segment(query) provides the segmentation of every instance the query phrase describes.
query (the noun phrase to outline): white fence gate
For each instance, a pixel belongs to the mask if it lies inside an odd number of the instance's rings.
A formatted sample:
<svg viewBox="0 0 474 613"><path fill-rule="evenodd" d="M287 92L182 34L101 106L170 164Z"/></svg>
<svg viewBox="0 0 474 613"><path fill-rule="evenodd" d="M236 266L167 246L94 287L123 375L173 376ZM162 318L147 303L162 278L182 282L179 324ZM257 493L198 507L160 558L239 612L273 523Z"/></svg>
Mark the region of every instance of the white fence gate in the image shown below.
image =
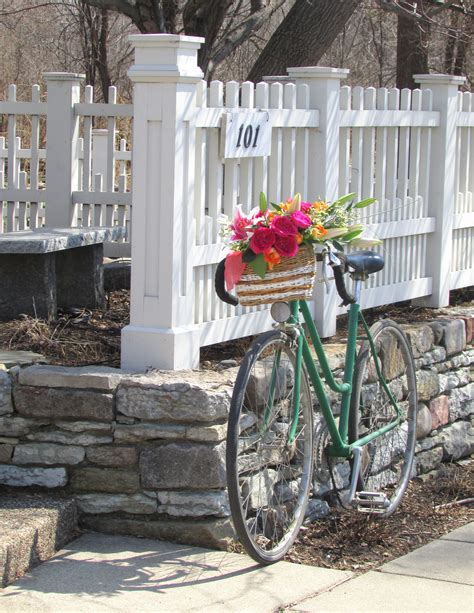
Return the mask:
<svg viewBox="0 0 474 613"><path fill-rule="evenodd" d="M130 133L133 105L116 104L116 87L109 88L109 104L94 104L92 86L85 87L83 103L80 99L82 75L62 73L47 73L43 76L47 84L47 101L42 103L39 85L32 86L31 101L17 101L16 86L10 86L7 101L0 101L0 115L7 123L7 140L0 136L0 232L15 231L47 225L51 227L118 225L127 228L126 242L104 246L109 255L129 255L131 193L128 186L131 178L131 153L117 129L117 120ZM93 129L93 121L103 123L104 129Z"/></svg>

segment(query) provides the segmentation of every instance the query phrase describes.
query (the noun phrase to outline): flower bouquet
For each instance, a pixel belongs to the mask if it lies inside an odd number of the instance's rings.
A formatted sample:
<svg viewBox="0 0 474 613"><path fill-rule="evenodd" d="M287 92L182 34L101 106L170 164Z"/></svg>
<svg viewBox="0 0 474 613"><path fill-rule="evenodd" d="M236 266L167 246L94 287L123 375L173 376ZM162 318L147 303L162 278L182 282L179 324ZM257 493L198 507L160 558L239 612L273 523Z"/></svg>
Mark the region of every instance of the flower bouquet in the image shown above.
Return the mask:
<svg viewBox="0 0 474 613"><path fill-rule="evenodd" d="M300 194L279 203L268 203L265 194L261 192L259 205L245 215L240 204L235 209L233 221L225 218L221 234L230 251L226 257L225 268L225 281L228 292L235 286L242 306L271 303L280 300L294 300L312 297L315 271L314 244L324 244L328 247L343 251L345 245L367 245L367 239L363 239L364 226L356 223L357 209L368 206L376 200L371 198L355 202L353 193L346 195L331 203L320 200L313 202L302 201ZM381 242L371 238L370 244L376 244Z"/></svg>

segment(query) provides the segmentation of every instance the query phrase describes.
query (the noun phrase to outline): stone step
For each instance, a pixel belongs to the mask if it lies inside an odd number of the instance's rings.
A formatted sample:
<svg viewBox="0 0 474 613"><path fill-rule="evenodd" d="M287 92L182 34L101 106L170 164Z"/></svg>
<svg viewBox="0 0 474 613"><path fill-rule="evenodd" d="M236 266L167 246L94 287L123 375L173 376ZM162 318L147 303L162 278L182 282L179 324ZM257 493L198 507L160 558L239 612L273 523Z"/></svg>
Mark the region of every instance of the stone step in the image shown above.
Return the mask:
<svg viewBox="0 0 474 613"><path fill-rule="evenodd" d="M19 578L34 566L48 559L58 550L78 535L76 504L72 499L54 497L37 494L8 493L0 495L0 588L4 587Z"/></svg>

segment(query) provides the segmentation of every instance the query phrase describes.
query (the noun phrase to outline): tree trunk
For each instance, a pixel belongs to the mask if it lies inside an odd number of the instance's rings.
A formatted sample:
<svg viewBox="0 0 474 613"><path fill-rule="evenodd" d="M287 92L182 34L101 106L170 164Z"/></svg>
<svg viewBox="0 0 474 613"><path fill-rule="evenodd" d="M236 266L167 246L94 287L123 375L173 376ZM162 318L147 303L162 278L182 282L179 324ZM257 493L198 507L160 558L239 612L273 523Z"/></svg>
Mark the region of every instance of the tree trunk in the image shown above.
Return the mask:
<svg viewBox="0 0 474 613"><path fill-rule="evenodd" d="M413 79L413 74L426 74L429 72L428 63L428 50L430 34L429 25L426 21L420 22L410 17L399 15L398 18L397 41L397 74L396 85L398 89L406 88L413 89L417 87ZM417 3L421 4L422 0L417 0Z"/></svg>
<svg viewBox="0 0 474 613"><path fill-rule="evenodd" d="M249 74L248 79L255 82L261 81L264 76L277 75L285 75L288 67L316 65L360 4L363 0L314 0L310 2L302 0L297 0L288 14L279 26L256 61Z"/></svg>

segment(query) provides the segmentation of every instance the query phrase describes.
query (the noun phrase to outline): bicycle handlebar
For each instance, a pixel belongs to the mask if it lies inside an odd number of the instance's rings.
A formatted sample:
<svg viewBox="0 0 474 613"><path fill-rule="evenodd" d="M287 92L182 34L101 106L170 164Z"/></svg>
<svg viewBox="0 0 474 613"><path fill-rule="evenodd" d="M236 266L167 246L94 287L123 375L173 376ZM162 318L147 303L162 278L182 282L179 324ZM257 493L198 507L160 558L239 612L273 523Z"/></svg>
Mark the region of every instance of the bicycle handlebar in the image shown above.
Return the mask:
<svg viewBox="0 0 474 613"><path fill-rule="evenodd" d="M237 297L227 292L225 288L225 279L224 275L225 263L225 259L223 259L218 264L215 276L215 289L216 293L220 300L224 302L233 306L236 306L240 303Z"/></svg>
<svg viewBox="0 0 474 613"><path fill-rule="evenodd" d="M333 270L336 287L338 293L342 301L343 307L355 302L354 296L348 292L345 284L344 275L347 271L347 265L345 256L342 252L337 252L336 255L341 264L336 265L332 263L331 266ZM224 275L225 263L225 258L219 262L216 270L215 279L215 291L220 300L233 306L237 306L239 302L238 298L225 290L225 279Z"/></svg>

